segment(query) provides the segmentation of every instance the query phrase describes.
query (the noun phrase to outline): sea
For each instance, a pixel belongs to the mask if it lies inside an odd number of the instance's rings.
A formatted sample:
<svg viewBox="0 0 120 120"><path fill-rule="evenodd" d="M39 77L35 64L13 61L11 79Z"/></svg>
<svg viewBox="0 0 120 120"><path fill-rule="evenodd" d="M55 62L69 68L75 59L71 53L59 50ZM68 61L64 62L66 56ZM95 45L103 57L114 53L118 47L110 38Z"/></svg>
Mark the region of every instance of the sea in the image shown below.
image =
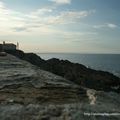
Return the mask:
<svg viewBox="0 0 120 120"><path fill-rule="evenodd" d="M68 60L74 63L79 63L85 65L87 67L97 70L107 71L112 73L117 76L120 77L120 54L80 54L76 53L78 54L72 53L37 53L41 58L47 60L53 58L57 58L63 60Z"/></svg>

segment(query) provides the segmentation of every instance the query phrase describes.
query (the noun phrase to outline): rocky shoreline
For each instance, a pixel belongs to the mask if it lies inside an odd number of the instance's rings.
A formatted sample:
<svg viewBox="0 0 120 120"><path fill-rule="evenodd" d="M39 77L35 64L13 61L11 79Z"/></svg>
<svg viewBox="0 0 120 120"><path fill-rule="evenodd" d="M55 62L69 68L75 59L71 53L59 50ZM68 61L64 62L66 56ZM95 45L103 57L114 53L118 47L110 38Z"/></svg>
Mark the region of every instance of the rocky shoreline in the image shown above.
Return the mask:
<svg viewBox="0 0 120 120"><path fill-rule="evenodd" d="M99 120L104 120L108 119L115 120L120 120L120 115L112 116L102 116L104 115L95 116L90 113L99 113L103 114L106 113L110 114L115 113L120 113L120 110L118 106L120 106L120 99L119 90L113 92L111 88L110 91L104 91L105 89L101 91L100 90L90 89L81 84L78 83L72 80L66 79L49 72L42 70L45 65L51 66L49 61L45 61L36 55L32 53L27 54L20 51L16 51L10 53L15 55L6 54L8 55L0 58L0 120L82 120L89 120L87 119L94 120L92 119ZM53 59L52 62L55 60L59 63L55 63L53 66L61 65L63 63L69 66L73 64L68 61L62 61ZM112 76L111 80L115 79L116 77L109 73L103 73L108 75L105 76ZM82 70L87 69L82 65L80 65ZM92 115L88 116L87 113ZM41 67L36 67L39 65ZM35 63L35 65L32 64ZM55 69L50 69L53 70Z"/></svg>
<svg viewBox="0 0 120 120"><path fill-rule="evenodd" d="M90 89L75 83L74 81L71 81L64 78L43 70L38 67L33 65L26 61L20 59L8 54L7 56L1 57L0 58L0 120L89 120L87 119L94 120L104 120L108 119L115 120L119 120L120 116L119 115L113 116L95 116L93 115L89 116L85 114L99 113L103 114L105 113L112 114L116 113L120 114L120 110L118 106L120 106L120 97L118 93L112 92L97 91L93 89ZM33 55L31 59L35 60L33 56L39 57L34 54L28 54L29 56Z"/></svg>
<svg viewBox="0 0 120 120"><path fill-rule="evenodd" d="M105 92L113 91L119 93L120 93L120 78L116 76L111 73L108 72L95 70L88 68L81 64L75 63L71 63L70 61L66 60L60 60L55 58L47 60L44 60L42 59L37 55L33 53L25 53L22 51L18 50L16 51L6 51L9 53L23 60L25 60L36 66L41 68L42 69L50 72L60 76L64 77L64 78L69 80L80 86L86 87L87 88L94 89L100 91L107 91Z"/></svg>

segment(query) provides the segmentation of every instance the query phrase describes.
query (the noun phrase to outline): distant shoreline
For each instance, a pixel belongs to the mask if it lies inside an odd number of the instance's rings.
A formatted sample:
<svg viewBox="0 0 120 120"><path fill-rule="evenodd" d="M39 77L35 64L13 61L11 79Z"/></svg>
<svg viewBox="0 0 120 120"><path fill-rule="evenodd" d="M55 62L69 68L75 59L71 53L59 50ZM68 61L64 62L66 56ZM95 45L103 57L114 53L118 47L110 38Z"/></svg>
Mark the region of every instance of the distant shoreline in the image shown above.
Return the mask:
<svg viewBox="0 0 120 120"><path fill-rule="evenodd" d="M100 55L98 54L103 55L120 55L120 53L81 53L67 52L35 52L33 53L40 54L86 54L90 55L88 54L92 55L96 54L94 55ZM26 52L29 53L31 52Z"/></svg>

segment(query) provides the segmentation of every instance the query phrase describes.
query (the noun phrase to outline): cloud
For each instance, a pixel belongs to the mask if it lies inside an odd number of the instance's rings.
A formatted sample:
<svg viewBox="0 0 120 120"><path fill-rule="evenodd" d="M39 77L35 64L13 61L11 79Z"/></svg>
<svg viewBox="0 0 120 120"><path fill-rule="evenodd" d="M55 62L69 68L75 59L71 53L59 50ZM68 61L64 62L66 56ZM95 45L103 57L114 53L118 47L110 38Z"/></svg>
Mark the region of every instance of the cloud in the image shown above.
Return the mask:
<svg viewBox="0 0 120 120"><path fill-rule="evenodd" d="M108 29L114 29L118 27L116 24L110 23L104 23L106 24L98 25L93 26L93 28L99 29L103 28L103 29L107 28Z"/></svg>
<svg viewBox="0 0 120 120"><path fill-rule="evenodd" d="M15 30L17 32L26 31L28 29L25 27L16 27L12 29Z"/></svg>
<svg viewBox="0 0 120 120"><path fill-rule="evenodd" d="M89 11L64 11L59 13L58 15L54 16L48 16L47 18L48 24L66 24L75 23L79 21L80 20L81 20L86 17L93 13L93 11L91 10Z"/></svg>
<svg viewBox="0 0 120 120"><path fill-rule="evenodd" d="M114 29L112 28L117 28L117 25L110 23L107 24L108 27Z"/></svg>
<svg viewBox="0 0 120 120"><path fill-rule="evenodd" d="M59 5L66 4L71 4L71 0L48 0L54 2L57 4L61 4Z"/></svg>
<svg viewBox="0 0 120 120"><path fill-rule="evenodd" d="M4 3L2 2L0 2L0 33L1 35L12 34L13 32L11 29L11 28L16 27L20 27L24 26L25 23L24 22L25 18L24 20L25 15L21 13L14 11L10 9L8 9L6 8Z"/></svg>
<svg viewBox="0 0 120 120"><path fill-rule="evenodd" d="M50 13L54 10L52 9L48 8L50 9L46 8L42 8L40 9L39 9L31 13L33 15L42 15L46 13Z"/></svg>
<svg viewBox="0 0 120 120"><path fill-rule="evenodd" d="M83 32L79 31L79 32L74 31L76 32L60 32L62 33L58 32L59 37L60 35L61 37L69 42L81 42L89 40L91 41L91 36L92 38L93 41L93 35L94 37L99 34L96 32L90 31L92 32L86 32L88 31Z"/></svg>
<svg viewBox="0 0 120 120"><path fill-rule="evenodd" d="M94 13L94 11L92 10L86 11L88 10L80 11L57 11L57 9L55 8L46 8L46 7L35 10L29 13L30 14L18 12L10 9L6 7L6 5L2 2L0 2L0 35L21 34L35 34L33 33L40 34L55 33L57 30L57 34L58 32L56 26L59 25L69 24L78 22L83 19ZM54 14L54 10L55 12L57 14Z"/></svg>

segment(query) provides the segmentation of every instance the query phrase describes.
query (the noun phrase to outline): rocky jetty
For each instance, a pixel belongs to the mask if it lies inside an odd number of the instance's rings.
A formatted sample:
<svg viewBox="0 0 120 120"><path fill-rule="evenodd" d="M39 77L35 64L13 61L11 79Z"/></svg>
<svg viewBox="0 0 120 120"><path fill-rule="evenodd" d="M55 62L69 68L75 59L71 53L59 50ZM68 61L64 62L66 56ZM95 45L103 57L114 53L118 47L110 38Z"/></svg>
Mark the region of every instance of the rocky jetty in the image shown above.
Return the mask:
<svg viewBox="0 0 120 120"><path fill-rule="evenodd" d="M88 68L81 64L75 63L71 63L70 61L66 60L60 60L55 58L48 60L44 60L40 58L40 57L33 53L25 53L22 51L16 50L18 51L6 51L9 53L16 56L33 64L39 67L44 70L48 71L60 76L64 77L64 78L69 80L81 86L85 86L84 87L93 89L103 91L113 91L119 93L120 93L120 78L116 76L111 73L108 72L95 70Z"/></svg>
<svg viewBox="0 0 120 120"><path fill-rule="evenodd" d="M33 65L25 61L8 54L7 56L1 57L0 58L0 120L89 120L87 119L94 120L104 120L108 119L113 120L119 120L120 118L120 108L117 106L120 106L120 97L118 93L112 92L97 91L92 89L81 87L73 82L61 77L46 71L40 69L40 68ZM99 112L99 115L95 116L95 112L97 115ZM27 55L31 57L31 54ZM38 62L39 60L41 58L38 58ZM116 114L117 115L112 115L112 114ZM33 59L34 61L34 58L30 58Z"/></svg>

